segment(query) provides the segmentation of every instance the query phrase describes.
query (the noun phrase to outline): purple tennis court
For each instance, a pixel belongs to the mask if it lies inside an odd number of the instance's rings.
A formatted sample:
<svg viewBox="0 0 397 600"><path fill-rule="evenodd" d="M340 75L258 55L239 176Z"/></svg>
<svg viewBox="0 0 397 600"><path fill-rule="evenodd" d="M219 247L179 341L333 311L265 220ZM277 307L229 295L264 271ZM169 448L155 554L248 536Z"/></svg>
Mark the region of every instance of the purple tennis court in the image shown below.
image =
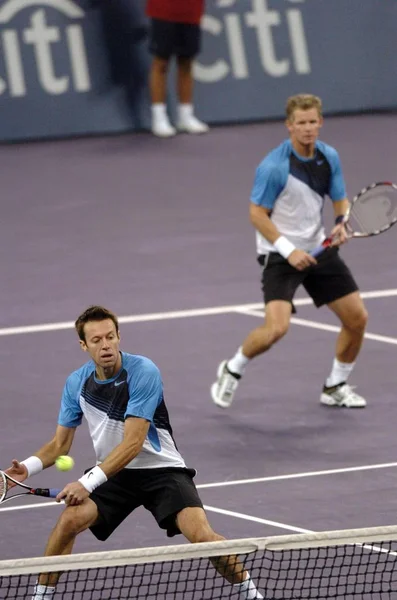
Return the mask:
<svg viewBox="0 0 397 600"><path fill-rule="evenodd" d="M397 323L394 317L397 295L394 264L397 230L367 241L353 240L342 252L360 285L370 316L366 340L351 381L369 401L366 410L334 410L319 405L319 394L334 355L337 321L326 309L316 310L301 290L290 332L271 352L251 364L234 405L224 412L213 404L208 393L219 362L235 350L242 337L263 317L259 267L255 260L254 233L248 221L248 200L256 165L265 154L286 136L282 122L214 128L209 135L197 138L182 135L164 142L144 134L1 146L2 198L1 236L3 243L0 331L2 341L0 372L2 407L1 468L7 468L12 458L24 459L53 436L65 377L84 361L71 322L91 303L103 304L121 316L122 349L151 357L162 371L176 442L188 464L198 470L196 481L213 527L228 538L256 537L294 532L357 528L395 524L396 456L395 448ZM340 151L350 198L371 181L396 179L397 114L327 117L322 137ZM1 507L2 559L42 555L48 534L63 507L52 502L23 499ZM184 537L167 539L148 512L140 509L103 545L88 532L79 536L75 549L80 552L184 543ZM77 465L69 474L50 469L36 479L39 486L62 486L93 463L94 455L85 425L78 430L72 453Z"/></svg>

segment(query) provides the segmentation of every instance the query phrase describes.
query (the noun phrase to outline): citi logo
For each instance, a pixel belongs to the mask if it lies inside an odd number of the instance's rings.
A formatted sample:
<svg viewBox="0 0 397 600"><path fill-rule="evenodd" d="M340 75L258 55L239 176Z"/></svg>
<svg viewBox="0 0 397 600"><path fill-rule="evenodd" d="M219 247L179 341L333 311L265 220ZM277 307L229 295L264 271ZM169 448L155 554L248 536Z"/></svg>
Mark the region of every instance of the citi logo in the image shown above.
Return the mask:
<svg viewBox="0 0 397 600"><path fill-rule="evenodd" d="M0 7L0 47L4 62L4 77L0 76L0 95L6 92L12 97L25 97L28 92L28 85L32 83L32 77L35 77L43 91L50 95L60 95L70 91L87 92L91 87L87 57L82 26L79 22L84 18L84 11L71 0L8 0ZM47 9L56 10L72 22L66 25L51 25L48 21ZM18 14L30 9L27 27L12 27L13 21Z"/></svg>
<svg viewBox="0 0 397 600"><path fill-rule="evenodd" d="M216 46L218 55L206 58L204 65L198 59L195 64L195 78L202 83L212 83L220 81L231 75L236 80L250 79L253 62L260 64L264 73L274 78L287 77L291 72L300 75L308 75L311 71L311 67L306 34L301 7L306 0L287 0L275 3L279 10L271 8L268 0L216 0L216 6L224 10L220 19L206 13L202 21L202 28L205 34L226 40L226 46L218 43Z"/></svg>

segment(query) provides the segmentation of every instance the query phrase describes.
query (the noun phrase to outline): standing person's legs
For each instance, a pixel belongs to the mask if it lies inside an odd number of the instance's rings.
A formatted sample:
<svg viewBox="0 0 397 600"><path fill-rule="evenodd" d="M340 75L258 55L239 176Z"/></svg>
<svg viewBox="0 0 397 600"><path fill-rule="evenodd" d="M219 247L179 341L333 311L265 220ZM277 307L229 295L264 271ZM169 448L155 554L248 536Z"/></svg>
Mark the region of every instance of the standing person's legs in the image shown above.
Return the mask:
<svg viewBox="0 0 397 600"><path fill-rule="evenodd" d="M208 132L209 127L195 116L194 111L193 90L194 90L193 67L194 57L200 52L201 38L201 31L199 25L187 24L180 23L177 27L177 39L176 43L177 65L177 90L179 103L178 105L177 126L180 131L195 134L200 134Z"/></svg>
<svg viewBox="0 0 397 600"><path fill-rule="evenodd" d="M167 90L167 80L170 58L173 52L175 33L175 24L173 23L156 19L152 19L151 24L149 49L153 56L150 69L149 80L151 99L151 107L152 133L159 137L171 137L176 134L176 130L170 123L166 108Z"/></svg>

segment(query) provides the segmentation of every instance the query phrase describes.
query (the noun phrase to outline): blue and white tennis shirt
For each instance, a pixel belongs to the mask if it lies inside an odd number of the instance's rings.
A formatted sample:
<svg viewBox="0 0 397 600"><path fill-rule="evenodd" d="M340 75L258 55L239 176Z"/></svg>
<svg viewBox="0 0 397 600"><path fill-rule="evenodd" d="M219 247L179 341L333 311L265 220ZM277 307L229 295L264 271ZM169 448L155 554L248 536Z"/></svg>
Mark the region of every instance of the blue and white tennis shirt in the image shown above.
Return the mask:
<svg viewBox="0 0 397 600"><path fill-rule="evenodd" d="M334 148L320 141L316 142L314 157L308 159L300 156L295 151L290 140L286 140L269 153L258 166L251 195L251 202L271 210L271 219L281 233L298 248L309 251L321 244L325 237L322 213L325 195L328 195L333 202L346 198L345 184L338 153ZM257 251L259 255L277 251L257 230L256 235Z"/></svg>
<svg viewBox="0 0 397 600"><path fill-rule="evenodd" d="M96 454L97 464L101 463L118 444L122 442L124 435L124 422L127 417L140 417L150 422L148 434L140 453L125 468L134 468L187 467L174 442L168 413L163 396L163 387L160 372L156 365L148 358L121 352L122 366L120 370L113 378L106 380L96 379L94 362L90 361L69 376L64 387L58 421L59 425L73 428L81 424L84 415L87 421Z"/></svg>

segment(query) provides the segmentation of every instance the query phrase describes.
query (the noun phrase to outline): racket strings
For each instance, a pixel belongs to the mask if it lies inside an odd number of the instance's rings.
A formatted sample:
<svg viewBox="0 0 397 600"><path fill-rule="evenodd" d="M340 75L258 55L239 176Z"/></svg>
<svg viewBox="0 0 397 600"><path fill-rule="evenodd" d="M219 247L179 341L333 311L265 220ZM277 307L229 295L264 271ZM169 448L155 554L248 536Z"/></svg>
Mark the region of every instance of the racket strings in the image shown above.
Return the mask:
<svg viewBox="0 0 397 600"><path fill-rule="evenodd" d="M1 472L0 474L0 503L5 496L7 492L8 488L8 486L6 478Z"/></svg>
<svg viewBox="0 0 397 600"><path fill-rule="evenodd" d="M375 233L387 228L397 221L397 190L394 186L388 185L379 185L366 191L356 199L352 207L349 218L350 224L353 230L366 234Z"/></svg>

